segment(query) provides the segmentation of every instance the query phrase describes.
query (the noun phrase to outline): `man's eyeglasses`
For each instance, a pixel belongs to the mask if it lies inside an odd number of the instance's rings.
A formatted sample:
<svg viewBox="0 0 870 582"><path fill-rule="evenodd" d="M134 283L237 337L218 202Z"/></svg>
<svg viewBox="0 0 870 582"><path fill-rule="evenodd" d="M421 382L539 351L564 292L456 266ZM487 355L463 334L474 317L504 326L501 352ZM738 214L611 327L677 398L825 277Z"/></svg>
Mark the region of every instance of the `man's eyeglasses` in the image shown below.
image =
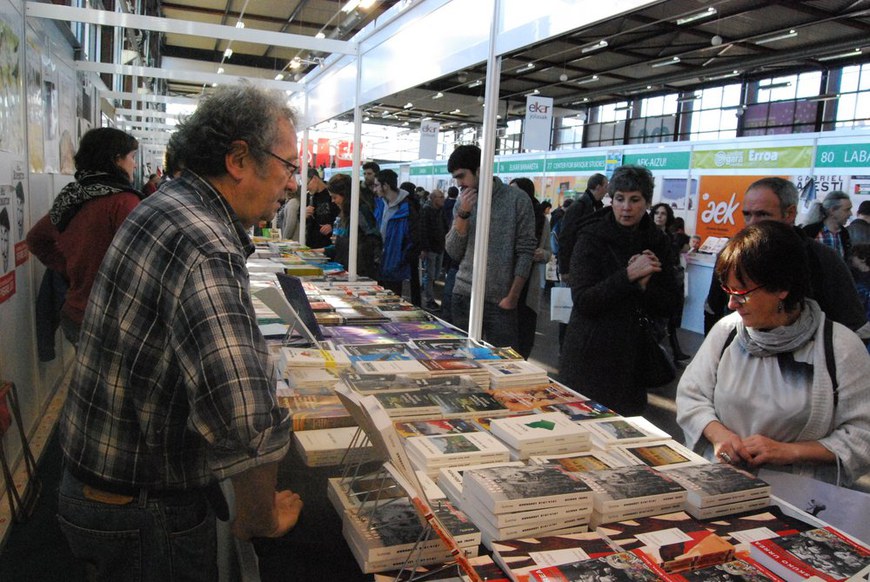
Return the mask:
<svg viewBox="0 0 870 582"><path fill-rule="evenodd" d="M721 288L727 295L734 298L735 302L742 305L748 302L750 298L749 295L757 290L765 287L765 285L760 285L752 289L743 291L736 291L730 289L724 285L722 285Z"/></svg>
<svg viewBox="0 0 870 582"><path fill-rule="evenodd" d="M254 148L266 153L279 161L284 166L289 178L296 174L299 168L298 165L283 158L277 155L271 151L267 149L263 148Z"/></svg>

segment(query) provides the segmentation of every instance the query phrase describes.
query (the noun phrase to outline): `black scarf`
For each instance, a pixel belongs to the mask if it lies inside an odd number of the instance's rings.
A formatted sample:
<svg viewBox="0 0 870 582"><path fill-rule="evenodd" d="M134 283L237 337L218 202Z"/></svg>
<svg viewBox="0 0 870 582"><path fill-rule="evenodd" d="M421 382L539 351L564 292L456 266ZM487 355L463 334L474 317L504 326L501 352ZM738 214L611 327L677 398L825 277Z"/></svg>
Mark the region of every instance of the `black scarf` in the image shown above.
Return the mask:
<svg viewBox="0 0 870 582"><path fill-rule="evenodd" d="M55 199L49 212L50 219L54 226L61 232L65 230L75 215L84 204L90 200L100 197L123 192L130 192L142 199L143 195L132 187L130 183L123 180L117 176L105 172L95 171L80 171L75 174L76 181L71 183L64 187Z"/></svg>

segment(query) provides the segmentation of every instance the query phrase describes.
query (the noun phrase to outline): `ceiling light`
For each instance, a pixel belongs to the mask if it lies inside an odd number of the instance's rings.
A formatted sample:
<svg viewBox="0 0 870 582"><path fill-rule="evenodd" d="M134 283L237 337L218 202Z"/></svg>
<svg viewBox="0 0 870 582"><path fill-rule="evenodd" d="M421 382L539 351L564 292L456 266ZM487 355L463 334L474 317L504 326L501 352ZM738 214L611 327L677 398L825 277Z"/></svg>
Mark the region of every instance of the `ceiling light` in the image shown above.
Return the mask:
<svg viewBox="0 0 870 582"><path fill-rule="evenodd" d="M349 0L341 9L342 12L349 13L355 9L360 4L360 0Z"/></svg>
<svg viewBox="0 0 870 582"><path fill-rule="evenodd" d="M451 111L450 110L449 114L453 115L461 113L461 110L458 108Z"/></svg>
<svg viewBox="0 0 870 582"><path fill-rule="evenodd" d="M233 53L233 50L229 47L225 49L224 54L224 59L228 59L232 57Z"/></svg>
<svg viewBox="0 0 870 582"><path fill-rule="evenodd" d="M608 41L603 39L597 42L586 46L581 49L581 52L585 54L591 52L602 49L608 47Z"/></svg>
<svg viewBox="0 0 870 582"><path fill-rule="evenodd" d="M691 15L679 18L675 21L677 25L682 25L693 22L710 17L717 13L716 7L710 7L705 10Z"/></svg>
<svg viewBox="0 0 870 582"><path fill-rule="evenodd" d="M756 44L760 45L778 41L796 37L798 33L795 29L791 29L786 33L778 34L770 37L764 38L754 41Z"/></svg>
<svg viewBox="0 0 870 582"><path fill-rule="evenodd" d="M791 87L793 85L789 80L784 82L773 83L766 85L759 85L759 89L768 90Z"/></svg>
<svg viewBox="0 0 870 582"><path fill-rule="evenodd" d="M692 95L687 95L677 99L677 102L680 103L691 102L701 98L701 95L697 94L690 94Z"/></svg>
<svg viewBox="0 0 870 582"><path fill-rule="evenodd" d="M243 29L245 28L245 24L240 20L236 23L235 27L239 29Z"/></svg>
<svg viewBox="0 0 870 582"><path fill-rule="evenodd" d="M482 85L483 84L483 80L482 79L478 79L468 84L469 89L470 88L475 88Z"/></svg>
<svg viewBox="0 0 870 582"><path fill-rule="evenodd" d="M412 102L407 102L403 107L405 109L409 109L414 107L412 106L414 106Z"/></svg>
<svg viewBox="0 0 870 582"><path fill-rule="evenodd" d="M298 69L302 66L302 62L301 61L298 57L294 57L289 64L290 68L294 69Z"/></svg>
<svg viewBox="0 0 870 582"><path fill-rule="evenodd" d="M583 84L595 82L599 80L599 76L597 75L591 75L593 76L587 78L576 81L576 84L580 85Z"/></svg>
<svg viewBox="0 0 870 582"><path fill-rule="evenodd" d="M740 74L740 70L733 70L732 72L720 75L706 77L701 80L711 81L724 79L729 78L736 76Z"/></svg>
<svg viewBox="0 0 870 582"><path fill-rule="evenodd" d="M855 48L854 50L844 53L837 54L823 57L818 57L817 60L822 61L826 61L838 59L858 56L862 54L862 50L859 48Z"/></svg>
<svg viewBox="0 0 870 582"><path fill-rule="evenodd" d="M210 85L214 88L216 88L218 85L218 83L216 82L214 82Z"/></svg>
<svg viewBox="0 0 870 582"><path fill-rule="evenodd" d="M283 73L278 73L275 77L274 79L277 81L281 81L285 78L284 77Z"/></svg>
<svg viewBox="0 0 870 582"><path fill-rule="evenodd" d="M804 99L804 101L808 101L812 102L819 101L829 101L839 99L840 95L838 94L822 94L817 96Z"/></svg>
<svg viewBox="0 0 870 582"><path fill-rule="evenodd" d="M531 62L528 63L522 66L517 69L517 72L529 71L534 69L535 68L535 64Z"/></svg>
<svg viewBox="0 0 870 582"><path fill-rule="evenodd" d="M320 31L315 36L315 38L319 39L323 39L327 37L326 36L324 32Z"/></svg>
<svg viewBox="0 0 870 582"><path fill-rule="evenodd" d="M217 74L223 74L225 71L223 67L218 67L217 72Z"/></svg>
<svg viewBox="0 0 870 582"><path fill-rule="evenodd" d="M538 89L534 89L534 90L524 95L526 97L532 96L540 94L540 90Z"/></svg>
<svg viewBox="0 0 870 582"><path fill-rule="evenodd" d="M657 68L677 64L679 64L681 61L680 57L675 56L670 59L663 61L661 61L650 64L651 68Z"/></svg>
<svg viewBox="0 0 870 582"><path fill-rule="evenodd" d="M439 91L431 97L434 101L434 99L439 99L444 97L444 95L443 93Z"/></svg>
<svg viewBox="0 0 870 582"><path fill-rule="evenodd" d="M467 74L463 72L458 74L457 79L459 83L465 83L467 80Z"/></svg>
<svg viewBox="0 0 870 582"><path fill-rule="evenodd" d="M559 78L561 82L565 82L568 80L568 76L567 74L563 72L560 76Z"/></svg>
<svg viewBox="0 0 870 582"><path fill-rule="evenodd" d="M362 0L359 4L359 8L363 9L367 9L371 7L374 3L375 0Z"/></svg>

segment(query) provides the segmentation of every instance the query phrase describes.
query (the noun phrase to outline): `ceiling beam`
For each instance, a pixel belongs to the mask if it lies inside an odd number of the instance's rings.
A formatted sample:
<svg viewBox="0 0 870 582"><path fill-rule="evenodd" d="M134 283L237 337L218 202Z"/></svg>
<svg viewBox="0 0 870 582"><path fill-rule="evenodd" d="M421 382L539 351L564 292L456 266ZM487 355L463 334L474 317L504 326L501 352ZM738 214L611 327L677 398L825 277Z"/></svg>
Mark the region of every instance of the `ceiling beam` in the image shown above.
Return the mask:
<svg viewBox="0 0 870 582"><path fill-rule="evenodd" d="M78 8L32 1L27 1L26 6L26 16L29 17L136 29L203 37L212 39L217 38L233 41L276 46L350 55L357 55L357 45L353 42L328 39L319 39L309 36L261 30L172 19L162 17L127 14L87 8Z"/></svg>
<svg viewBox="0 0 870 582"><path fill-rule="evenodd" d="M147 102L170 104L178 104L195 106L199 103L197 99L185 97L156 95L152 94L140 94L129 92L103 91L99 94L104 98L111 99L128 100L132 101Z"/></svg>

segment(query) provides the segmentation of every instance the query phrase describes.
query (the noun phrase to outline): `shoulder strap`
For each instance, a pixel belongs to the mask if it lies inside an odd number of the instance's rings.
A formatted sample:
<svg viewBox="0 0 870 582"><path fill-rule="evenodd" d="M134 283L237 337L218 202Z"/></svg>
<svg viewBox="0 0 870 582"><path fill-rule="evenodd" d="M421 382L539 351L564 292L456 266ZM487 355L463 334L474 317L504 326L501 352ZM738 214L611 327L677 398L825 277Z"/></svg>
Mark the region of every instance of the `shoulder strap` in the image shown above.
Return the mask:
<svg viewBox="0 0 870 582"><path fill-rule="evenodd" d="M824 324L823 335L825 356L827 369L832 382L833 400L834 411L838 407L839 389L837 377L836 364L833 351L833 324L832 320L826 317Z"/></svg>
<svg viewBox="0 0 870 582"><path fill-rule="evenodd" d="M737 333L737 329L735 326L731 331L727 337L721 349L720 356L720 362L725 351L733 341L735 338Z"/></svg>

